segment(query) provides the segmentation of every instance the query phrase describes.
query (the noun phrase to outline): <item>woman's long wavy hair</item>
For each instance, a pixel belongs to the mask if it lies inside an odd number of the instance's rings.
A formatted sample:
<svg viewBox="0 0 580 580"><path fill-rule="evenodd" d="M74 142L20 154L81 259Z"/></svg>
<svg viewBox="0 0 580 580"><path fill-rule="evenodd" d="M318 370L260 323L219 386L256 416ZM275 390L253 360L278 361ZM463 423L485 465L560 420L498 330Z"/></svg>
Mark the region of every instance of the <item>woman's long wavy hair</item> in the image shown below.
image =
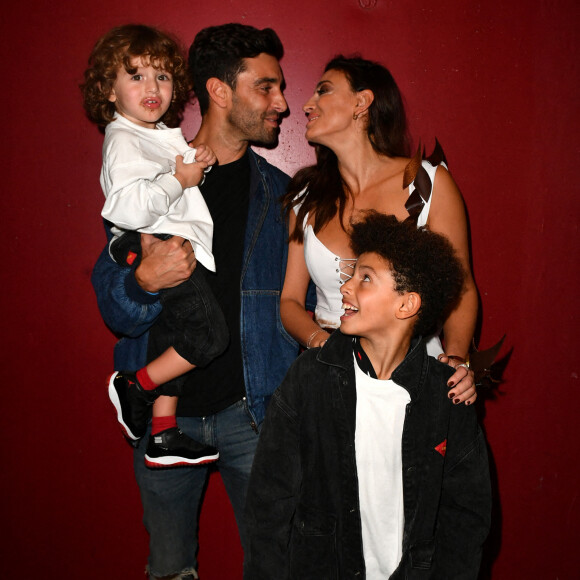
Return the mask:
<svg viewBox="0 0 580 580"><path fill-rule="evenodd" d="M349 57L338 55L327 64L324 73L330 70L341 71L345 75L353 92L365 90L373 91L374 99L368 110L366 131L370 142L374 150L379 154L391 157L409 156L409 144L405 111L401 94L391 74L384 66L357 56ZM331 149L322 145L315 145L317 164L299 170L291 181L287 192L282 198L282 205L285 212L291 211L294 206L301 203L297 216L296 226L290 236L290 240L302 243L304 218L308 215L314 215L314 233L319 232L338 212L342 225L342 220L349 189L339 172L337 157ZM307 191L307 195L301 195L302 191Z"/></svg>

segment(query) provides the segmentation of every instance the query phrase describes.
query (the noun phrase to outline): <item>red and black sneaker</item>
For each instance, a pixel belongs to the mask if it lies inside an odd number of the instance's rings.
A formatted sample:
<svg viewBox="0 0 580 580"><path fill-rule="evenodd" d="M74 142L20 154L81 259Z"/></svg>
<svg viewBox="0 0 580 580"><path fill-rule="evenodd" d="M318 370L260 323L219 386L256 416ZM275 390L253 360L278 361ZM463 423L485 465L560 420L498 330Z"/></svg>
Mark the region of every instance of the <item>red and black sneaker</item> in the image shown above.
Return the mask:
<svg viewBox="0 0 580 580"><path fill-rule="evenodd" d="M147 467L156 468L171 467L193 465L200 465L216 461L219 457L219 451L213 447L205 445L189 437L176 427L172 427L161 432L155 435L150 435L145 457L145 463Z"/></svg>
<svg viewBox="0 0 580 580"><path fill-rule="evenodd" d="M136 441L144 436L150 414L150 408L157 397L154 391L147 391L140 385L134 373L116 372L110 377L108 391L109 397L117 412L117 418L128 439Z"/></svg>

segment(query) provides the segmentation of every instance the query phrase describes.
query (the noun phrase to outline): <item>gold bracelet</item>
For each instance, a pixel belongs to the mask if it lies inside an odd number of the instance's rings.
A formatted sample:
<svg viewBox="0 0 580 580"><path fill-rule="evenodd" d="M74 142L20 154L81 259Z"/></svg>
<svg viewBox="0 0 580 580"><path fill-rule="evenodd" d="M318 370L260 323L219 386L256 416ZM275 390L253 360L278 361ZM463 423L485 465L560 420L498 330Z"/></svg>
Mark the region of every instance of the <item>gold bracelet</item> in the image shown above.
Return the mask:
<svg viewBox="0 0 580 580"><path fill-rule="evenodd" d="M312 347L310 345L312 340L318 333L325 331L321 328L319 328L319 329L313 332L308 339L306 343L306 348L309 349Z"/></svg>

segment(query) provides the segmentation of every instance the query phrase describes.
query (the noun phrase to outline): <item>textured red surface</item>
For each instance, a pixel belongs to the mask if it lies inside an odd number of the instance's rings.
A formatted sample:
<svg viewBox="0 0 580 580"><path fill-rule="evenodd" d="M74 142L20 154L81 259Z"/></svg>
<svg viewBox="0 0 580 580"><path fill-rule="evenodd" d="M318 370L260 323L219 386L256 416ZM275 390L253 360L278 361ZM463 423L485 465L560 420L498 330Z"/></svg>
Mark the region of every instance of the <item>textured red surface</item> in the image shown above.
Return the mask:
<svg viewBox="0 0 580 580"><path fill-rule="evenodd" d="M504 353L513 348L499 398L483 404L484 422L493 456L497 498L495 519L483 574L494 578L559 579L577 578L578 503L580 434L578 428L578 178L578 5L574 1L489 3L364 0L278 1L231 0L227 2L82 2L13 2L5 14L1 42L3 59L2 215L3 219L2 332L2 479L4 538L1 549L3 577L25 577L39 570L44 578L140 579L148 550L137 488L133 478L130 449L123 444L105 393L106 376L111 372L113 338L99 317L89 280L91 268L105 240L99 216L103 197L98 183L102 137L83 115L78 87L93 42L110 26L132 21L159 25L177 34L187 46L201 27L231 21L276 28L286 46L284 68L291 114L283 123L280 146L265 155L291 174L312 160L312 150L303 140L304 118L300 108L313 89L325 61L338 52L360 52L389 66L405 95L413 136L432 148L436 135L443 145L452 172L465 197L471 224L474 270L482 300L481 346L489 346L507 332ZM212 476L202 514L200 565L202 580L240 579L241 555L232 513L219 476ZM194 135L199 115L191 111L184 123L185 134Z"/></svg>

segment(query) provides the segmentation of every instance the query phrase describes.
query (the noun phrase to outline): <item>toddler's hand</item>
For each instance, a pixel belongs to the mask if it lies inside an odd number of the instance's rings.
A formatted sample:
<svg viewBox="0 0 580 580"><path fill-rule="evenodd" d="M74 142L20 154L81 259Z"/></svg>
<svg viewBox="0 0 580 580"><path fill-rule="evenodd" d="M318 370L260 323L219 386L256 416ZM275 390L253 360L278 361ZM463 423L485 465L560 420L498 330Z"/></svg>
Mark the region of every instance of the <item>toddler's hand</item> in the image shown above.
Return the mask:
<svg viewBox="0 0 580 580"><path fill-rule="evenodd" d="M216 163L217 158L213 150L208 146L201 143L196 149L195 158L195 162L202 164L204 168L210 167Z"/></svg>
<svg viewBox="0 0 580 580"><path fill-rule="evenodd" d="M189 188L197 185L202 181L206 164L197 162L191 163L185 163L183 157L179 155L176 158L176 168L174 176L180 183L183 189Z"/></svg>

